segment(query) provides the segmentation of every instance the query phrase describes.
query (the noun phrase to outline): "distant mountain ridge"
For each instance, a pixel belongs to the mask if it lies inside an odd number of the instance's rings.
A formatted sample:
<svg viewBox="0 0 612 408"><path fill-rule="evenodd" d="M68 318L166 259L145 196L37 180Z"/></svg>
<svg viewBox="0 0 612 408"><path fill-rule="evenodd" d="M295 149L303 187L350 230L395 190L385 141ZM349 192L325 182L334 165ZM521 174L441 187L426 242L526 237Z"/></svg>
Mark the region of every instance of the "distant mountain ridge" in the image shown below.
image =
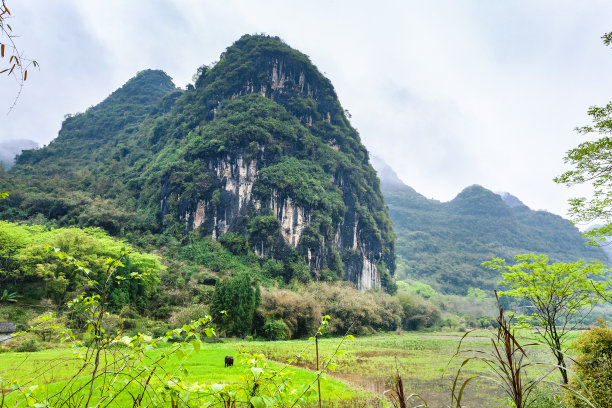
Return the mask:
<svg viewBox="0 0 612 408"><path fill-rule="evenodd" d="M426 198L402 182L393 170L379 158L373 157L372 162L381 180L381 187L396 232L397 278L423 281L446 293L465 294L470 286L492 291L499 279L499 275L480 266L482 262L499 256L511 262L513 255L523 253L546 253L553 261L600 260L607 263L608 258L600 248L588 247L578 229L562 217L543 211L533 211L510 193L496 193L477 185L467 187L452 200L444 203Z"/></svg>

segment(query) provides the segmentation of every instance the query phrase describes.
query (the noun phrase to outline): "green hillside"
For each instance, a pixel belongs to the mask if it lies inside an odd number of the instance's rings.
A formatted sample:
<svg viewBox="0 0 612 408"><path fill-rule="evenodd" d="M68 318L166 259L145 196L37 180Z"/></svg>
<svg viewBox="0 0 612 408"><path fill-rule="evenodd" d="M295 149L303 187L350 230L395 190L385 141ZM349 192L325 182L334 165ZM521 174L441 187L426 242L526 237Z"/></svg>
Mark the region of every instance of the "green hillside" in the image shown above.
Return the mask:
<svg viewBox="0 0 612 408"><path fill-rule="evenodd" d="M482 262L498 256L509 260L516 254L533 252L548 254L553 261L567 262L579 259L591 260L598 259L607 263L607 257L601 249L588 246L577 228L561 217L544 211L532 211L517 200L509 200L510 206L497 194L478 185L467 187L451 201L444 203L426 198L399 180L390 168L378 159L374 161L381 177L381 186L397 237L398 270L396 275L398 279L409 279L422 281L445 293L466 294L469 287L491 290L499 279L499 275L480 266Z"/></svg>
<svg viewBox="0 0 612 408"><path fill-rule="evenodd" d="M162 247L171 240L186 243L194 236L218 239L229 232L262 260L271 259L285 265L298 261L308 266L313 280L347 280L355 283L360 289L381 288L393 291L392 278L395 268L394 235L376 175L357 132L348 121L331 84L303 54L289 47L276 37L246 34L223 53L216 65L199 67L194 85L185 90L176 89L169 77L161 71L143 70L99 104L80 114L67 115L57 138L46 147L21 153L8 173L0 175L0 186L13 194L0 205L0 217L13 221L26 221L54 226L102 227L109 232L151 249ZM294 276L284 276L286 283Z"/></svg>

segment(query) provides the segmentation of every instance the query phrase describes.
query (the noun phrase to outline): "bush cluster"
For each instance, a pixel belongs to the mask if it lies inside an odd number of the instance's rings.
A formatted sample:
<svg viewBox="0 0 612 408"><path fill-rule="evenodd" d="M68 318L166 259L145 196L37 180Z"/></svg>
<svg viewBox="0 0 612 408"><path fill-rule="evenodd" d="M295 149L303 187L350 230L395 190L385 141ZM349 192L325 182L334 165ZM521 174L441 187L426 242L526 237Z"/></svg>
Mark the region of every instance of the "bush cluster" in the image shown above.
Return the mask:
<svg viewBox="0 0 612 408"><path fill-rule="evenodd" d="M612 329L602 325L603 326L593 328L579 336L573 346L579 354L576 358L573 370L578 378L574 378L570 381L570 385L597 406L602 407L612 407ZM573 393L567 392L567 397L572 406L581 408L589 406L580 398Z"/></svg>

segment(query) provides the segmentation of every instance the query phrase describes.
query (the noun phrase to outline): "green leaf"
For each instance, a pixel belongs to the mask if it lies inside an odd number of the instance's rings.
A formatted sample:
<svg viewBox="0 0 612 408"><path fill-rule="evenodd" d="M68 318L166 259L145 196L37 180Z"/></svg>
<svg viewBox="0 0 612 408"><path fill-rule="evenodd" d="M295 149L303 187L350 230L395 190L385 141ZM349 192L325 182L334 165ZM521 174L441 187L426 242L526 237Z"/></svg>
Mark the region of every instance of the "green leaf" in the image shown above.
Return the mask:
<svg viewBox="0 0 612 408"><path fill-rule="evenodd" d="M211 390L215 393L220 393L225 388L225 384L212 384L211 386Z"/></svg>
<svg viewBox="0 0 612 408"><path fill-rule="evenodd" d="M266 404L263 398L259 396L257 396L251 398L250 402L253 406L255 408L266 408Z"/></svg>

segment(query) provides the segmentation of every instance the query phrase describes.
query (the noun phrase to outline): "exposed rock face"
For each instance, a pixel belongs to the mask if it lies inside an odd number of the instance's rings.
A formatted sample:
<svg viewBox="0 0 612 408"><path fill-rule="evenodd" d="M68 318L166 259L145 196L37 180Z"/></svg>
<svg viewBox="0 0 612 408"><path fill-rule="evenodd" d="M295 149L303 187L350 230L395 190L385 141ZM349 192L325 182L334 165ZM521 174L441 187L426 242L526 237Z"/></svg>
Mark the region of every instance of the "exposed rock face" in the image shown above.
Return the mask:
<svg viewBox="0 0 612 408"><path fill-rule="evenodd" d="M274 191L271 198L270 207L280 224L281 229L281 233L286 243L294 248L298 246L302 233L310 222L309 216L305 209L295 204L290 197L283 199L279 198L278 192Z"/></svg>
<svg viewBox="0 0 612 408"><path fill-rule="evenodd" d="M507 192L496 192L502 199L509 207L513 208L513 209L518 207L520 208L524 208L527 210L529 209L522 201L515 196Z"/></svg>
<svg viewBox="0 0 612 408"><path fill-rule="evenodd" d="M65 200L64 191L55 191L53 199L29 201L25 215L47 214L51 218L105 228L113 234L134 233L168 234L178 238L193 231L192 239L206 235L229 244L237 243L242 255L250 249L264 259L272 259L275 277L288 282L292 279L349 280L361 289L382 288L393 291L395 237L376 174L370 163L368 151L361 143L359 135L349 122L330 81L319 72L306 55L292 49L276 37L245 35L227 49L213 67L200 67L194 86L178 90L164 72L148 70L141 72L99 104L64 121L58 138L45 148L23 152L11 172L38 178L69 177L79 201ZM111 215L100 214L100 198ZM74 157L80 165L71 164Z"/></svg>
<svg viewBox="0 0 612 408"><path fill-rule="evenodd" d="M271 212L277 219L284 244L291 249L297 249L303 253L308 264L315 274L319 276L323 268L329 265L330 252L328 243L323 241L314 246L306 244L302 239L311 222L311 211L293 198L274 190L269 200L263 201L253 194L253 189L262 160L239 155L233 157L229 156L208 162L208 170L216 176L213 184L217 189L219 196L216 204L214 198L193 200L179 198L179 206L182 210L180 218L188 230L199 229L215 239L231 230L243 232L242 220L267 210ZM382 260L381 243L373 240L362 231L359 224L359 217L353 203L349 203L343 222L330 227L326 235L334 238L331 242L341 255L345 265L345 279L354 282L359 289L365 290L382 288L378 265ZM169 213L169 203L172 191L165 187L160 206L163 213ZM270 248L257 245L252 248L261 257L270 256L274 257Z"/></svg>

